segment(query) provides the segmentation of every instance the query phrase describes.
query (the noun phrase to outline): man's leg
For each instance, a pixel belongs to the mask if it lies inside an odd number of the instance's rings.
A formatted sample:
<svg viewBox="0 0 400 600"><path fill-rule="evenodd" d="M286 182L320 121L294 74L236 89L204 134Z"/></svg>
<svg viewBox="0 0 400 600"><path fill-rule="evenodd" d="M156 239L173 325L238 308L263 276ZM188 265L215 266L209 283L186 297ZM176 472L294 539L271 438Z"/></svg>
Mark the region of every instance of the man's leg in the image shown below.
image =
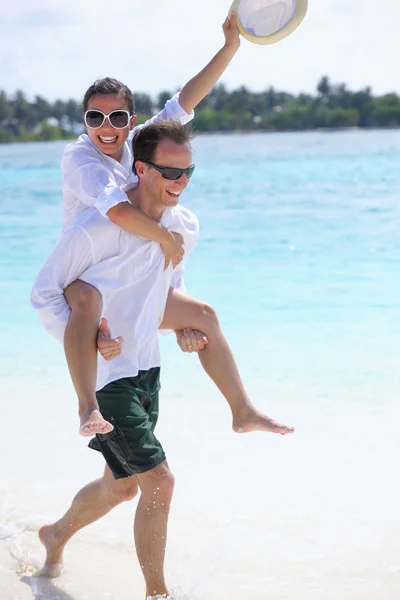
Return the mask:
<svg viewBox="0 0 400 600"><path fill-rule="evenodd" d="M46 559L44 567L37 575L49 577L56 577L61 573L63 551L68 541L76 532L99 519L120 503L132 499L137 494L138 488L136 477L132 476L128 478L115 480L108 466L106 466L103 478L93 481L80 490L73 500L72 505L64 516L54 524L43 526L39 532L40 539L46 549Z"/></svg>
<svg viewBox="0 0 400 600"><path fill-rule="evenodd" d="M141 496L137 508L134 529L137 554L146 583L146 597L169 596L164 575L164 563L167 534L167 525L170 506L174 485L174 478L165 460L157 467L145 473L137 475L137 481L141 491Z"/></svg>
<svg viewBox="0 0 400 600"><path fill-rule="evenodd" d="M258 430L282 434L293 433L294 429L278 422L258 411L251 402L245 389L232 353L219 325L217 316L213 308L205 303L176 290L170 290L163 320L159 329L183 330L188 327L200 331L206 335L208 342L204 348L198 355L204 369L217 386L228 402L232 412L234 431L241 433Z"/></svg>
<svg viewBox="0 0 400 600"><path fill-rule="evenodd" d="M97 433L106 433L112 430L112 425L103 419L99 409L95 394L97 371L97 337L102 307L102 301L100 293L92 286L78 279L65 289L65 296L71 309L71 314L64 334L64 349L72 381L77 394L79 403L80 433L85 436L91 436Z"/></svg>

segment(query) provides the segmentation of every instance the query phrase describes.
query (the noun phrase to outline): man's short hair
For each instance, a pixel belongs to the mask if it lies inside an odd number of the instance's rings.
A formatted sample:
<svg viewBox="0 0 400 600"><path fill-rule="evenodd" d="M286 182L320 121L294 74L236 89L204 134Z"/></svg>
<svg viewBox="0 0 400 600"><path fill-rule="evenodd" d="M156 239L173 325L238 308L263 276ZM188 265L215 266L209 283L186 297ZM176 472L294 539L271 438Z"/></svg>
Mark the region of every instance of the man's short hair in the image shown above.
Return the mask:
<svg viewBox="0 0 400 600"><path fill-rule="evenodd" d="M95 81L88 89L85 94L83 102L83 108L85 113L88 108L88 104L91 98L96 96L114 94L122 96L125 100L127 104L130 115L135 115L135 104L132 91L123 83L113 78L106 77Z"/></svg>
<svg viewBox="0 0 400 600"><path fill-rule="evenodd" d="M136 169L135 164L137 161L148 162L153 162L154 155L160 142L167 139L177 144L189 144L193 137L193 133L191 127L175 121L164 121L160 120L140 128L135 133L132 142L132 147L134 158L133 171L136 175Z"/></svg>

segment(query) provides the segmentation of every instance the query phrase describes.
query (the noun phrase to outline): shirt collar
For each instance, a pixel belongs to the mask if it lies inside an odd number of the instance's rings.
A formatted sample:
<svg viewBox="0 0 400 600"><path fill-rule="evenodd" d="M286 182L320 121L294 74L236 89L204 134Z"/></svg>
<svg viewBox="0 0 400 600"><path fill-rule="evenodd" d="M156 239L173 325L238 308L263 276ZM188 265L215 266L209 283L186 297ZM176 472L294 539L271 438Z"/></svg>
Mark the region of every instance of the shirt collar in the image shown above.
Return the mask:
<svg viewBox="0 0 400 600"><path fill-rule="evenodd" d="M121 162L117 161L113 158L101 152L95 145L91 140L87 134L83 134L81 137L86 144L87 144L98 153L101 157L112 165L113 169L123 167L129 174L132 169L132 151L129 142L129 140L125 142L123 148L123 152Z"/></svg>

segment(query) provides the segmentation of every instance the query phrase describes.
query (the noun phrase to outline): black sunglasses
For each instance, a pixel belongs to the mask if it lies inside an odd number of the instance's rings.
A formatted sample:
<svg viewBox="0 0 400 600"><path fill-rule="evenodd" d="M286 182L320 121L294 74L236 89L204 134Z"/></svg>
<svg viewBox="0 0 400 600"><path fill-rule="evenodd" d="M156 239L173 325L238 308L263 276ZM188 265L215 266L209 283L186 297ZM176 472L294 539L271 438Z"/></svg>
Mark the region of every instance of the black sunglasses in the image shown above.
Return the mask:
<svg viewBox="0 0 400 600"><path fill-rule="evenodd" d="M112 127L119 129L123 129L127 127L131 118L129 111L125 110L115 110L107 114L106 114L99 110L95 109L85 111L84 120L87 127L91 129L96 129L100 128L103 124L107 117Z"/></svg>
<svg viewBox="0 0 400 600"><path fill-rule="evenodd" d="M192 176L196 165L183 169L170 167L160 167L150 162L146 161L146 163L156 170L162 174L162 177L168 180L178 180L184 173L188 179Z"/></svg>

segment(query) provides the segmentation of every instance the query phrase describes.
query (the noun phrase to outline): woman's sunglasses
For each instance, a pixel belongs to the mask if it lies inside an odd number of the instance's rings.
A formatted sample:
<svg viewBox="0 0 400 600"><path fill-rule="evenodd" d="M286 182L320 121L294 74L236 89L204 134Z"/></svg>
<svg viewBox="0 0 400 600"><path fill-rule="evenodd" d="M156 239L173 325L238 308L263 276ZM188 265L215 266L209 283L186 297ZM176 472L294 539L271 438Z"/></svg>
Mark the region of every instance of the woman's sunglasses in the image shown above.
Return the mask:
<svg viewBox="0 0 400 600"><path fill-rule="evenodd" d="M115 110L109 113L110 114L105 114L99 110L91 110L87 110L84 115L84 121L87 127L91 129L97 129L101 127L104 123L104 122L107 117L111 125L111 126L117 129L122 129L128 127L131 116L127 110Z"/></svg>
<svg viewBox="0 0 400 600"><path fill-rule="evenodd" d="M178 180L184 173L188 179L192 176L196 165L183 169L170 167L160 167L150 162L146 161L146 163L156 170L162 174L162 177L168 180Z"/></svg>

